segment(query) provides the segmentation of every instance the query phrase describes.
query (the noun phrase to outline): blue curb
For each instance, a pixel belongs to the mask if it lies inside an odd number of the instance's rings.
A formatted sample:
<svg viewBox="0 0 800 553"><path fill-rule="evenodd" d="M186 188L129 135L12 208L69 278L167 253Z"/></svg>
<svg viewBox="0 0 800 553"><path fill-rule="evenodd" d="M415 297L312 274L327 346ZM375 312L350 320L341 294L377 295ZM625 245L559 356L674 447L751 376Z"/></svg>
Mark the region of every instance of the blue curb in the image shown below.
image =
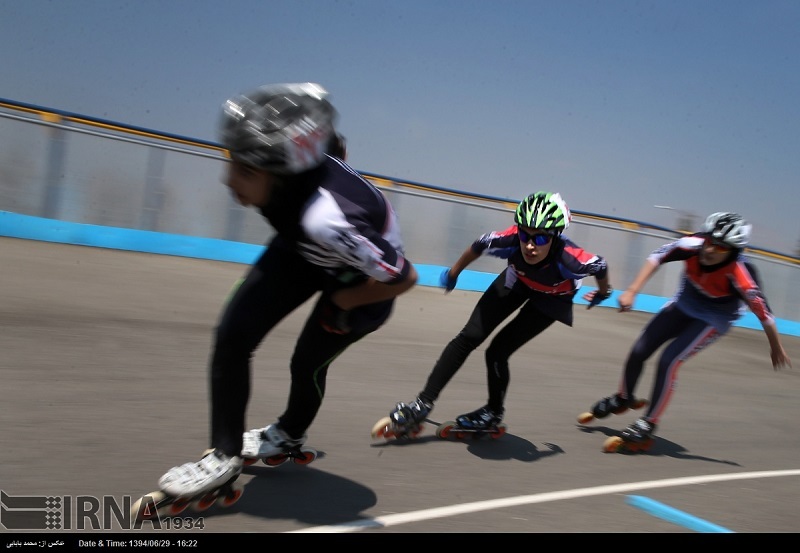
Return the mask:
<svg viewBox="0 0 800 553"><path fill-rule="evenodd" d="M696 517L659 502L643 496L631 495L627 496L626 503L642 510L656 517L698 532L707 533L734 533L733 531Z"/></svg>
<svg viewBox="0 0 800 553"><path fill-rule="evenodd" d="M263 252L265 246L211 238L207 238L69 222L26 215L0 210L0 236L51 242L193 258L245 264L252 264ZM498 274L466 270L460 274L456 290L484 292ZM446 267L437 265L416 265L419 276L418 284L431 287L439 287L439 276ZM634 310L653 313L657 312L669 298L640 294L636 299ZM777 318L778 331L783 335L800 336L800 322ZM756 316L749 311L733 325L758 330L762 328ZM615 291L610 298L597 307L616 308L616 301L619 291ZM575 300L575 304L584 305L588 303L580 296L596 288L583 286Z"/></svg>

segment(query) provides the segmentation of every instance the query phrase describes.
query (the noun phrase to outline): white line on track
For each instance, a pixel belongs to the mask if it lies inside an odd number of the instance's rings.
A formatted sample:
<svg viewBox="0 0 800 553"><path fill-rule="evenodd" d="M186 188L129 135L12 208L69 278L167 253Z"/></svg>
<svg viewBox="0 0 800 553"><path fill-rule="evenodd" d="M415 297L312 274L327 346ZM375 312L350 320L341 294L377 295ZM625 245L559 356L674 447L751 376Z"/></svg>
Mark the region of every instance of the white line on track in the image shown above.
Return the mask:
<svg viewBox="0 0 800 553"><path fill-rule="evenodd" d="M353 532L373 528L382 528L415 522L488 510L601 495L624 493L642 490L737 480L793 476L800 476L800 470L782 470L711 475L692 477L686 477L636 483L621 484L520 496L461 504L417 511L401 514L395 514L332 525L312 527L286 533L340 533Z"/></svg>

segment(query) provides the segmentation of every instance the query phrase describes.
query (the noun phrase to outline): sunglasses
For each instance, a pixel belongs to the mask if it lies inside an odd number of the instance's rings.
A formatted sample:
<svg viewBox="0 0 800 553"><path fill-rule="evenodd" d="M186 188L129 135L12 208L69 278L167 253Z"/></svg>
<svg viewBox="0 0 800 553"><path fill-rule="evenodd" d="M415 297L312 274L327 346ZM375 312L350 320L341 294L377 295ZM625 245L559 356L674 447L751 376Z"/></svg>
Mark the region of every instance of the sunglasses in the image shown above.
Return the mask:
<svg viewBox="0 0 800 553"><path fill-rule="evenodd" d="M704 245L705 248L710 250L715 253L727 253L732 250L731 246L718 241L711 238L707 238Z"/></svg>
<svg viewBox="0 0 800 553"><path fill-rule="evenodd" d="M536 246L542 246L547 244L553 239L552 235L548 234L532 234L525 232L522 228L518 226L518 230L519 238L524 244L532 240Z"/></svg>

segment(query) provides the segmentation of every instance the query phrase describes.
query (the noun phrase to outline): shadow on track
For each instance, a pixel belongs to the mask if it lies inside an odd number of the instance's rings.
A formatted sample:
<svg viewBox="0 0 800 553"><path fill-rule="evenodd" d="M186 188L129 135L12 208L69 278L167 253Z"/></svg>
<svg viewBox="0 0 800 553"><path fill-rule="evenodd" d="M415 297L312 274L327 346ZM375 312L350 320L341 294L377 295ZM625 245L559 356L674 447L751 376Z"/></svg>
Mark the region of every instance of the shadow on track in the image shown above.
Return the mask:
<svg viewBox="0 0 800 553"><path fill-rule="evenodd" d="M682 446L676 443L657 436L654 436L654 443L648 451L632 453L628 452L621 452L617 454L628 455L665 456L678 459L693 460L698 460L740 467L739 463L733 461L716 459L691 454ZM599 432L603 434L607 437L618 436L621 431L604 426L587 426L579 424L575 426L582 432L587 433L595 433Z"/></svg>
<svg viewBox="0 0 800 553"><path fill-rule="evenodd" d="M372 444L372 448L418 446L435 442L466 445L468 452L482 459L491 460L516 460L524 462L534 462L558 454L564 453L563 449L556 445L549 443L545 443L546 450L540 450L531 442L520 437L507 432L501 438L492 438L485 436L477 438L456 439L456 438L441 439L435 436L423 436L414 438L394 439L380 443Z"/></svg>

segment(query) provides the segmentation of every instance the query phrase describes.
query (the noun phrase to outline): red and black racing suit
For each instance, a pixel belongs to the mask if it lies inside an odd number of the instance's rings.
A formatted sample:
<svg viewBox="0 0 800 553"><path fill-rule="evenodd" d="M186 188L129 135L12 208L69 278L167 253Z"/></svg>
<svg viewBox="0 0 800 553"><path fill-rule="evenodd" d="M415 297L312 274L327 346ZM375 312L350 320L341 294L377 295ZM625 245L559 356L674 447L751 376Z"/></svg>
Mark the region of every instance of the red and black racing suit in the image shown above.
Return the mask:
<svg viewBox="0 0 800 553"><path fill-rule="evenodd" d="M741 316L746 306L763 322L775 320L758 284L755 268L739 250L734 250L728 259L711 267L699 264L699 255L705 240L705 234L699 233L662 246L648 255L648 261L655 265L684 260L685 267L680 286L671 300L649 321L632 347L624 367L623 377L618 392L626 397L632 398L646 360L665 343L672 340L664 349L658 362L650 403L644 417L656 426L667 407L675 388L679 368L685 361L710 345L729 330L733 322Z"/></svg>
<svg viewBox="0 0 800 553"><path fill-rule="evenodd" d="M523 260L517 225L503 230L484 234L471 245L473 252L508 259L508 265L483 293L465 326L447 345L435 365L419 398L432 404L472 352L506 319L518 309L517 315L496 334L485 352L488 384L488 405L495 413L502 414L509 381L509 358L513 353L556 321L573 326L573 299L586 276L594 276L601 279L606 278L607 264L603 258L582 249L563 235L554 237L547 257L533 266Z"/></svg>

